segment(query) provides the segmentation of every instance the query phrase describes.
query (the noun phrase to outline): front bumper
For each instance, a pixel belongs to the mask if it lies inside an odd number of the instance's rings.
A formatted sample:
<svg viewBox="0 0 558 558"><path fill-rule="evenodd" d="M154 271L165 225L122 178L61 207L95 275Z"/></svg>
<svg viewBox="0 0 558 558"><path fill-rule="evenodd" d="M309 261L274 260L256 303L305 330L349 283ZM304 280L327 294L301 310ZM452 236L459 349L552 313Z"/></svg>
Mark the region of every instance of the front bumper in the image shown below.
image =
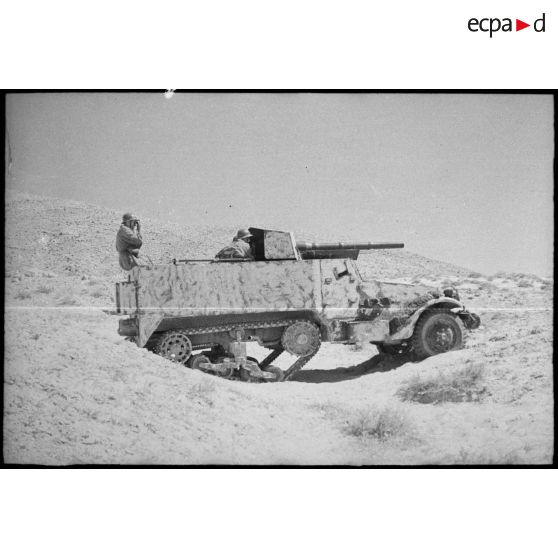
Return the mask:
<svg viewBox="0 0 558 558"><path fill-rule="evenodd" d="M480 317L476 314L465 310L458 312L458 315L461 319L466 328L471 330L476 329L480 326L481 322Z"/></svg>

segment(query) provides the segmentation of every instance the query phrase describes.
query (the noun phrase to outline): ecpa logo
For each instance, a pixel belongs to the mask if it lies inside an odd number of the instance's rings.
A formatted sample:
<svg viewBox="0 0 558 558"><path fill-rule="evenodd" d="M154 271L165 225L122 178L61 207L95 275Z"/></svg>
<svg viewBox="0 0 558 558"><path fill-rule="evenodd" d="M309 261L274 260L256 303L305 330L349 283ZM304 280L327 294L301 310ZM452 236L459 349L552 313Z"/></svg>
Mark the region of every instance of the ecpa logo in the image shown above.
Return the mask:
<svg viewBox="0 0 558 558"><path fill-rule="evenodd" d="M510 32L514 31L512 22L512 18L480 18L482 19L472 18L468 20L468 29L472 32L488 32L491 39L495 32ZM541 17L535 20L532 27L535 32L545 32L545 13L543 13ZM519 19L515 19L515 32L531 27L531 24L525 22Z"/></svg>

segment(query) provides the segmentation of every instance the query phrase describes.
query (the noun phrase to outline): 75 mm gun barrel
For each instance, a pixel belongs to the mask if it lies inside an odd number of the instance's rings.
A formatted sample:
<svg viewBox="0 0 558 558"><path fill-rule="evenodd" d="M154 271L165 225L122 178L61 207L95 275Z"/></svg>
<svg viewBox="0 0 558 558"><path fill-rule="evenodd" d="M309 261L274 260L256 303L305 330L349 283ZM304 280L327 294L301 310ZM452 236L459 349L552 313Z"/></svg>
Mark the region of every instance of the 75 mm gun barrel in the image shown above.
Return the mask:
<svg viewBox="0 0 558 558"><path fill-rule="evenodd" d="M370 242L328 242L310 243L301 241L296 243L297 249L302 252L311 251L333 251L356 250L392 249L404 248L404 243L400 242L380 242L376 243Z"/></svg>
<svg viewBox="0 0 558 558"><path fill-rule="evenodd" d="M339 259L346 258L357 259L359 254L360 250L374 250L403 248L404 244L400 242L328 242L310 243L300 241L296 245L302 259Z"/></svg>

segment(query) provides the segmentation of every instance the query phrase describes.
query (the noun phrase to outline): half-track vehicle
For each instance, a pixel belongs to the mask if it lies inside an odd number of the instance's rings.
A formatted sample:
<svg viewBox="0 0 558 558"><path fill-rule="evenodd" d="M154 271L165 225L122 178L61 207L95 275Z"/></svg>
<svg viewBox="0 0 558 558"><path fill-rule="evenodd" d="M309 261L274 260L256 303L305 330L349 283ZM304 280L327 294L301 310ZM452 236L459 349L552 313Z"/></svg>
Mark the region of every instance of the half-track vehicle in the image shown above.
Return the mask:
<svg viewBox="0 0 558 558"><path fill-rule="evenodd" d="M449 287L441 291L419 285L364 279L355 263L361 250L404 248L402 243L318 243L296 242L292 233L250 227L255 260L173 260L171 264L142 266L131 269L128 281L116 283L116 313L129 315L118 322L120 334L172 361L224 377L252 381L284 381L303 367L318 351L322 342L349 344L371 342L384 354L408 354L418 359L461 348L464 341L464 330L477 328L481 320L464 307L455 288ZM255 342L271 351L260 363L246 352L249 342ZM282 370L272 364L284 350L297 358L287 370Z"/></svg>

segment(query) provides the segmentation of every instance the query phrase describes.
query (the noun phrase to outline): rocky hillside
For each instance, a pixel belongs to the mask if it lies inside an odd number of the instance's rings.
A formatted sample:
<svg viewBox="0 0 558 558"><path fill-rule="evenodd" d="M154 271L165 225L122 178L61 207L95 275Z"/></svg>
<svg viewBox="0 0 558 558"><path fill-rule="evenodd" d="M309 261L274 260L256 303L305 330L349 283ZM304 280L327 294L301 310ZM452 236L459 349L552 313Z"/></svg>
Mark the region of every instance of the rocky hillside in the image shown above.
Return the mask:
<svg viewBox="0 0 558 558"><path fill-rule="evenodd" d="M120 224L123 211L112 210L79 202L29 195L11 195L6 201L6 256L8 268L24 272L31 269L48 271L67 276L82 274L101 276L110 276L119 273L118 258L114 245L116 232ZM157 263L169 263L173 257L212 257L217 250L231 235L230 231L208 226L202 229L168 223L155 222L142 216L142 232L145 244L143 252Z"/></svg>
<svg viewBox="0 0 558 558"><path fill-rule="evenodd" d="M23 194L9 195L6 201L6 259L8 269L25 272L31 269L48 271L63 275L76 275L83 274L109 277L119 272L117 253L114 247L114 240L123 212L78 202ZM174 258L210 258L237 232L218 226L193 227L185 223L180 224L157 222L141 215L144 246L142 253L150 257L154 263L168 263ZM471 271L454 265L437 261L403 250L382 250L370 252L362 252L359 261L363 270L382 277L392 277L422 275L436 269L444 275L467 276ZM318 239L310 232L296 234L306 240L337 240L333 239Z"/></svg>

